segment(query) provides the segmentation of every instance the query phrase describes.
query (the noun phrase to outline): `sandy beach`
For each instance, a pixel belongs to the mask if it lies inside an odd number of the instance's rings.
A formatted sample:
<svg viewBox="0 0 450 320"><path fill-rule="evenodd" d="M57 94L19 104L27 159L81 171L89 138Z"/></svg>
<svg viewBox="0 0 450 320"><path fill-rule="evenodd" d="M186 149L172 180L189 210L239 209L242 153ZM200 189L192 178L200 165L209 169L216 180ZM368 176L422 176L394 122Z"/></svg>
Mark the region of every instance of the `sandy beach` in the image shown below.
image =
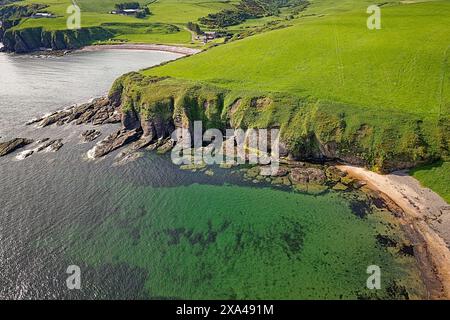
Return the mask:
<svg viewBox="0 0 450 320"><path fill-rule="evenodd" d="M413 242L415 255L421 267L424 279L427 283L430 299L450 299L450 206L438 195L429 189L421 186L419 182L404 171L400 171L385 175L378 174L363 168L346 165L338 165L339 169L346 172L352 177L367 182L367 187L380 193L392 201L391 206L394 206L397 212L401 209L401 221L405 231Z"/></svg>
<svg viewBox="0 0 450 320"><path fill-rule="evenodd" d="M196 54L203 50L197 49L178 46L165 45L155 44L135 44L129 43L131 44L125 44L103 45L95 45L84 47L81 51L92 51L110 49L135 50L144 50L161 51L182 54L186 56Z"/></svg>

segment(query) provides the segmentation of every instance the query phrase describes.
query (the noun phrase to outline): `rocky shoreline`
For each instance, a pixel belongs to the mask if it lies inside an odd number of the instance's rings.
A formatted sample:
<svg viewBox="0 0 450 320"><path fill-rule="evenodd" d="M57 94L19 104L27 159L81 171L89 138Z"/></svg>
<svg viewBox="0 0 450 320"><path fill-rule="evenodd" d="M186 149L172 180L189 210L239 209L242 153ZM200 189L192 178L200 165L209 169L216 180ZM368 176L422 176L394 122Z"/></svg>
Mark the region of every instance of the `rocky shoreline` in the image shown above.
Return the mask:
<svg viewBox="0 0 450 320"><path fill-rule="evenodd" d="M27 158L33 154L38 153L42 151L49 152L56 152L60 150L63 146L62 139L52 139L46 138L36 141L31 139L19 138L14 138L10 140L2 143L0 143L0 157L5 156L26 146L34 144L37 145L33 148L18 152L16 159L21 160Z"/></svg>
<svg viewBox="0 0 450 320"><path fill-rule="evenodd" d="M230 169L232 174L241 173L244 179L254 184L265 183L305 193L317 195L332 190L349 195L358 190L365 195L360 199L352 199L355 203L354 211L361 219L370 212L370 206L383 210L389 210L401 223L412 244L408 246L398 247L399 252L404 251L415 257L419 264L429 293L429 298L436 299L448 297L448 285L444 265L449 262L446 255L442 256L442 244L430 239L435 239L436 235L429 227L425 220L418 221L412 215L407 215L404 207L398 199L393 199L380 188L374 188L369 177L355 174L339 164L334 162L310 163L296 160L284 153L278 171L272 174L265 166L256 165L252 166L221 165L222 168ZM169 136L175 128L170 126L161 119L143 120L134 113L122 112L122 103L113 96L97 98L87 103L70 107L29 121L26 125L35 125L39 127L87 124L91 125L114 124L120 123L120 128L116 130L97 143L87 153L88 159L99 159L118 149L123 148L121 152L117 154L115 164L122 164L140 157L140 150L150 150L162 154L170 151L176 144ZM51 140L45 139L36 142L37 147L19 153L17 158L24 159L32 154L43 150L56 152L63 146L62 139ZM0 157L15 151L33 143L31 139L17 138L0 144ZM202 173L206 175L214 175L213 168L201 163L190 165L181 165L180 169ZM101 131L94 129L88 129L79 136L82 143L92 143L101 136ZM381 246L387 241L391 243L391 239L385 235L378 235Z"/></svg>
<svg viewBox="0 0 450 320"><path fill-rule="evenodd" d="M70 123L74 123L78 125L91 123L95 125L110 123L118 123L122 120L119 112L115 107L111 105L109 99L103 97L101 98L94 99L90 102L79 105L72 106L66 109L54 112L48 115L45 115L31 120L26 123L26 125L38 124L41 127L45 127L54 124L61 125Z"/></svg>
<svg viewBox="0 0 450 320"><path fill-rule="evenodd" d="M20 138L14 138L14 139L4 142L0 143L0 157L8 154L26 146L30 144L34 141L32 139Z"/></svg>
<svg viewBox="0 0 450 320"><path fill-rule="evenodd" d="M36 125L41 128L53 125L60 126L71 123L76 125L87 124L97 125L104 124L112 124L121 122L121 117L117 109L109 104L109 99L105 98L99 98L83 104L71 106L71 107L32 119L25 123L25 125ZM21 152L18 156L19 159L23 159L29 156L35 152L39 152L45 149L49 151L57 152L63 146L62 139L56 139L52 140L46 138L41 140L36 141L37 147ZM13 139L0 143L0 157L6 155L23 148L35 142L34 140L25 138L13 138ZM94 129L85 131L81 135L82 142L92 142L102 134L98 131Z"/></svg>

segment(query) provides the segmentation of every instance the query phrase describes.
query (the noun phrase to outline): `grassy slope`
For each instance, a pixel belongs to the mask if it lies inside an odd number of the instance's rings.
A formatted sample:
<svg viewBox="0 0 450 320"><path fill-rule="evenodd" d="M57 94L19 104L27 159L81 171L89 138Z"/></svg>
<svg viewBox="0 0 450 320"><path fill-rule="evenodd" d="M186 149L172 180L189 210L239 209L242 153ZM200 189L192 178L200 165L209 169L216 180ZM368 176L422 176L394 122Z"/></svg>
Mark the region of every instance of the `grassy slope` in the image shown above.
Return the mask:
<svg viewBox="0 0 450 320"><path fill-rule="evenodd" d="M440 162L435 164L419 167L411 171L412 176L419 180L423 185L432 189L442 196L449 204L450 202L450 162Z"/></svg>
<svg viewBox="0 0 450 320"><path fill-rule="evenodd" d="M345 112L383 126L397 127L402 121L402 114L409 114L420 119L435 119L439 117L448 123L450 111L450 64L449 60L450 26L447 21L450 14L450 2L438 1L410 4L392 4L382 8L382 30L371 31L366 28L366 7L371 2L347 0L335 5L328 1L315 0L305 15L312 14L316 16L305 17L292 27L255 36L219 47L193 57L148 70L143 73L149 75L167 76L204 82L235 91L245 90L283 92L298 96L343 103ZM414 176L449 200L448 186L450 182L448 174L448 163L432 170L416 170ZM401 142L395 138L390 142L394 147ZM367 113L361 113L369 111L373 117L365 119Z"/></svg>
<svg viewBox="0 0 450 320"><path fill-rule="evenodd" d="M116 38L122 40L126 40L138 43L152 43L189 44L191 37L190 33L183 29L184 25L189 21L195 21L200 17L220 10L230 6L234 2L202 0L159 0L153 1L139 0L140 3L148 5L153 14L144 19L139 19L132 17L108 14L108 12L114 9L114 4L125 2L122 0L77 0L82 12L81 21L82 27L96 26L106 23L122 23L126 24L135 23L148 23L150 27L154 23L164 23L176 25L180 28L180 31L175 33L156 32L144 33L140 32L138 27L134 31L125 26L122 31ZM49 5L48 11L52 12L59 17L51 19L28 19L22 22L17 28L23 28L43 26L47 30L62 30L66 28L66 22L68 15L66 12L67 7L71 4L71 0L25 0L19 3L40 3Z"/></svg>
<svg viewBox="0 0 450 320"><path fill-rule="evenodd" d="M447 20L450 13L450 2L435 3L390 7L383 10L383 30L371 31L366 28L366 15L364 10L318 18L309 18L293 27L259 35L216 48L191 58L146 71L150 75L168 75L178 78L206 81L230 89L246 88L250 90L286 92L295 95L315 97L362 107L394 109L409 113L438 114L441 103L448 105L450 97L449 81L450 67L448 63L443 63L450 40L450 28Z"/></svg>

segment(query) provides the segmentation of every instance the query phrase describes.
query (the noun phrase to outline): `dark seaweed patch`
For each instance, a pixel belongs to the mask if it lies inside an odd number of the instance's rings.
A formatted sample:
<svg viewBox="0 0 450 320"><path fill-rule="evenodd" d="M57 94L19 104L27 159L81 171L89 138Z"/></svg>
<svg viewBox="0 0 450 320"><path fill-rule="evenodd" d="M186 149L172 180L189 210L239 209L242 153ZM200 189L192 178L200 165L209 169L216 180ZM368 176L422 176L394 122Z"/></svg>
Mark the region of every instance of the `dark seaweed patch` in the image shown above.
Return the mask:
<svg viewBox="0 0 450 320"><path fill-rule="evenodd" d="M401 285L400 285L394 280L392 283L387 286L386 290L388 295L390 299L396 299L394 300L402 299L409 300L409 295L405 287Z"/></svg>
<svg viewBox="0 0 450 320"><path fill-rule="evenodd" d="M385 235L380 235L379 233L376 237L377 242L382 246L385 247L396 247L397 243L392 239Z"/></svg>
<svg viewBox="0 0 450 320"><path fill-rule="evenodd" d="M411 245L403 245L400 250L399 252L404 255L407 256L414 256L414 247Z"/></svg>
<svg viewBox="0 0 450 320"><path fill-rule="evenodd" d="M112 264L114 263L106 263L95 267L88 265L81 264L80 267L82 271L83 283L82 290L65 290L63 294L65 299L105 299L109 300L122 299L124 291L130 299L143 299L148 297L149 293L144 285L149 275L147 270L124 263ZM65 283L65 279L61 279L62 283ZM101 292L97 288L102 288Z"/></svg>
<svg viewBox="0 0 450 320"><path fill-rule="evenodd" d="M187 229L183 227L172 229L168 229L164 232L169 236L168 245L178 245L182 239L186 239L191 245L199 245L205 248L209 245L215 242L218 234L225 231L229 227L230 223L229 221L226 221L217 228L217 230L213 227L212 222L209 220L207 224L208 228L206 232L196 232L192 229Z"/></svg>
<svg viewBox="0 0 450 320"><path fill-rule="evenodd" d="M387 207L387 206L385 202L382 198L377 197L373 197L371 200L372 203L376 208L381 209L386 209Z"/></svg>
<svg viewBox="0 0 450 320"><path fill-rule="evenodd" d="M282 233L281 238L284 242L284 248L286 255L290 258L296 258L298 259L303 247L305 233L301 224L297 222L293 221L288 221L284 224L291 227L290 228L289 232Z"/></svg>
<svg viewBox="0 0 450 320"><path fill-rule="evenodd" d="M170 238L168 242L169 245L178 245L180 242L180 238L184 235L185 231L185 228L176 228L174 229L170 229L166 230L166 233L169 237Z"/></svg>
<svg viewBox="0 0 450 320"><path fill-rule="evenodd" d="M365 218L370 212L370 206L367 201L357 200L352 200L350 203L350 208L353 213L360 218Z"/></svg>

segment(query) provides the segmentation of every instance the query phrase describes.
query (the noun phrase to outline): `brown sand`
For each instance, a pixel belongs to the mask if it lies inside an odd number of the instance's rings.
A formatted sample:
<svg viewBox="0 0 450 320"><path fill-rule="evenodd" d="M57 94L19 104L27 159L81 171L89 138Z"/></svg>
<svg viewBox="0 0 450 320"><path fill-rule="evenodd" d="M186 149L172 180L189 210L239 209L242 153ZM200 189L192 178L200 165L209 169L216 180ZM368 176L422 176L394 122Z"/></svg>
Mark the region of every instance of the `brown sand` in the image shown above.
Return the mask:
<svg viewBox="0 0 450 320"><path fill-rule="evenodd" d="M403 225L414 244L416 257L421 267L424 278L428 283L429 299L450 299L450 214L449 205L438 195L429 189L421 186L419 182L404 171L400 171L385 175L378 174L363 168L346 165L337 165L339 169L346 172L352 177L361 180L366 181L369 188L383 194L403 211L401 219ZM434 282L431 278L430 274L434 274Z"/></svg>
<svg viewBox="0 0 450 320"><path fill-rule="evenodd" d="M186 55L192 55L201 52L201 50L192 48L183 47L166 45L152 44L117 44L113 45L96 45L84 47L81 51L92 51L110 49L134 50L143 50L162 51L176 53Z"/></svg>

